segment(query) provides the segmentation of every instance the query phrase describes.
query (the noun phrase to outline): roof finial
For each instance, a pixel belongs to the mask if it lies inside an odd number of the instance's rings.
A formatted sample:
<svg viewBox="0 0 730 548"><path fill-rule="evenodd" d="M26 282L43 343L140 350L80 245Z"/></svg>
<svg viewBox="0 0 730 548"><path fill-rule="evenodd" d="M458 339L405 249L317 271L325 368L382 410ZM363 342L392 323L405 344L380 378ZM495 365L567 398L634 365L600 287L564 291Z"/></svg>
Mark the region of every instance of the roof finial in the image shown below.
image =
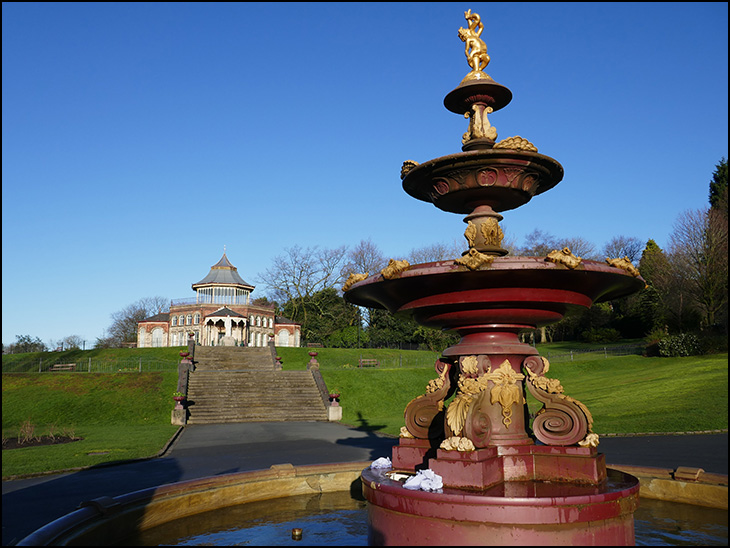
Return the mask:
<svg viewBox="0 0 730 548"><path fill-rule="evenodd" d="M224 256L226 252L226 246L224 243Z"/></svg>

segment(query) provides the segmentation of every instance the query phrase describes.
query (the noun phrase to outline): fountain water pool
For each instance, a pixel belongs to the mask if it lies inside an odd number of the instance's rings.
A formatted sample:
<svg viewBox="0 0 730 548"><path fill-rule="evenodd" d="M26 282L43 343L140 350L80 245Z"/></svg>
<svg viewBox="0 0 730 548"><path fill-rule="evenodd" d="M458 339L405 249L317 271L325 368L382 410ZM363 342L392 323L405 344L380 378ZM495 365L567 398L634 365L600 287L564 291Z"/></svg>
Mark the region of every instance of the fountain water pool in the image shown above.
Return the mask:
<svg viewBox="0 0 730 548"><path fill-rule="evenodd" d="M270 469L219 475L146 489L111 498L103 497L85 503L77 510L50 523L18 542L18 546L73 545L193 545L272 544L362 545L368 542L368 510L362 492L361 472L370 462L356 462L309 466L274 465ZM693 544L727 544L727 509L654 500L642 498L636 513L635 529L637 543L648 545L659 539L670 545ZM699 504L722 505L722 500L727 500L727 478L719 484L698 484L691 487L691 499ZM681 498L683 481L651 479L652 469L642 468L651 497ZM291 534L294 528L303 528L302 541L294 541ZM656 478L665 477L665 469L654 469Z"/></svg>
<svg viewBox="0 0 730 548"><path fill-rule="evenodd" d="M253 503L200 514L188 519L175 521L121 540L117 545L136 546L180 545L197 546L271 545L292 546L368 546L367 506L364 500L352 497L348 492L306 495L273 501ZM725 546L728 540L728 518L727 511L679 503L642 498L634 515L637 546L665 545L674 546L702 545L711 546ZM301 528L303 532L302 540L292 540L291 533L292 528Z"/></svg>

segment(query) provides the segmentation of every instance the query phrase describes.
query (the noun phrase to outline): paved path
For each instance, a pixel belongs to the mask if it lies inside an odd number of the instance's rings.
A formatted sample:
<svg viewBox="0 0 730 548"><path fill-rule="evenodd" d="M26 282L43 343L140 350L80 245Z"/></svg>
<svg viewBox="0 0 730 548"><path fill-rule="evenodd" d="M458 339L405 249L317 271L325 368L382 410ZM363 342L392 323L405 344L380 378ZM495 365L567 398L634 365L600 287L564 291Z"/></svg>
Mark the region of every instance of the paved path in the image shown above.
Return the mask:
<svg viewBox="0 0 730 548"><path fill-rule="evenodd" d="M290 463L294 465L346 462L371 461L382 456L390 456L392 447L398 440L336 423L316 422L276 422L187 426L165 455L154 459L28 479L2 482L2 542L4 546L13 544L45 524L76 509L80 502L103 496L114 496L158 485L229 473L265 469L274 464ZM712 435L662 436L602 438L598 449L606 455L608 464L626 464L673 468L680 466L702 467L707 472L728 474L728 437L726 433Z"/></svg>

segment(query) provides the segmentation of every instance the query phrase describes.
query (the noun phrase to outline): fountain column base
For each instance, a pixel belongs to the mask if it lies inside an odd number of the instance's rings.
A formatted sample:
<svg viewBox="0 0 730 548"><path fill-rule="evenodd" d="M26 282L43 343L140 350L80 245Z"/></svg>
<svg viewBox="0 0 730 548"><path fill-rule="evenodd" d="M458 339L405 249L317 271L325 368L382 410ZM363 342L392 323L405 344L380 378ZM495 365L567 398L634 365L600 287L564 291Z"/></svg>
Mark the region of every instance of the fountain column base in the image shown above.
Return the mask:
<svg viewBox="0 0 730 548"><path fill-rule="evenodd" d="M427 467L443 478L444 486L478 490L484 490L505 481L542 481L598 485L606 479L605 456L592 447L529 445L503 446L490 447L473 451L450 451L433 448L428 440L401 438L399 445L393 448L392 459L393 470L413 472Z"/></svg>

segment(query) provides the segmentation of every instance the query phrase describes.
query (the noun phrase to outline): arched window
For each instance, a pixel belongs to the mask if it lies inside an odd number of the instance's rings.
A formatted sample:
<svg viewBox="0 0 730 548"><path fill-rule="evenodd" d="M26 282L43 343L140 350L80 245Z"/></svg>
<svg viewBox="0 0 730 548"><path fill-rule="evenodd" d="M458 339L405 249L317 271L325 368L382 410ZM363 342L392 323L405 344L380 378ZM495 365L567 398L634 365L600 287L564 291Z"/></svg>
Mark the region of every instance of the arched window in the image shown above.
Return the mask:
<svg viewBox="0 0 730 548"><path fill-rule="evenodd" d="M278 346L287 347L289 346L289 337L290 335L288 330L284 329L283 329L279 331L278 336Z"/></svg>
<svg viewBox="0 0 730 548"><path fill-rule="evenodd" d="M261 318L262 317L258 316L256 318L256 323L257 327L260 327L261 325Z"/></svg>
<svg viewBox="0 0 730 548"><path fill-rule="evenodd" d="M273 318L269 318L268 322L268 326L269 328L273 328Z"/></svg>
<svg viewBox="0 0 730 548"><path fill-rule="evenodd" d="M177 317L175 316L173 316L171 320L171 325L173 326L177 326Z"/></svg>
<svg viewBox="0 0 730 548"><path fill-rule="evenodd" d="M184 325L184 316L182 315L180 315L178 321L180 326Z"/></svg>
<svg viewBox="0 0 730 548"><path fill-rule="evenodd" d="M197 312L194 316L194 320L193 320L195 325L198 325L200 322L200 314L198 313Z"/></svg>
<svg viewBox="0 0 730 548"><path fill-rule="evenodd" d="M188 314L186 318L186 325L191 325L192 323L192 314Z"/></svg>
<svg viewBox="0 0 730 548"><path fill-rule="evenodd" d="M152 330L152 336L151 347L161 347L163 342L163 329L159 327Z"/></svg>

